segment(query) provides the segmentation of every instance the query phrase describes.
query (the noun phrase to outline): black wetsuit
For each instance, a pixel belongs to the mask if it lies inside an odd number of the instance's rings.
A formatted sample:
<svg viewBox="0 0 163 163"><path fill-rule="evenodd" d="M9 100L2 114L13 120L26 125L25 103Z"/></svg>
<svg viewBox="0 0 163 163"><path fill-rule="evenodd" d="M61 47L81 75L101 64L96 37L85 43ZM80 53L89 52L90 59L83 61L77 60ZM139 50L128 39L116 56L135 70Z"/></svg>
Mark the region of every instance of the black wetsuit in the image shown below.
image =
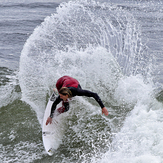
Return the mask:
<svg viewBox="0 0 163 163"><path fill-rule="evenodd" d="M77 88L73 87L68 87L69 89L72 93L72 97L77 96L83 96L92 97L97 101L101 108L105 107L104 106L104 105L101 100L97 93L93 93L93 92L87 90L83 90L79 84ZM60 97L59 95L54 102L52 106L51 111L50 117L52 118L53 116L53 114L55 110L57 105L62 101L63 101ZM65 112L69 110L69 103L67 102L65 102L63 103L65 108Z"/></svg>

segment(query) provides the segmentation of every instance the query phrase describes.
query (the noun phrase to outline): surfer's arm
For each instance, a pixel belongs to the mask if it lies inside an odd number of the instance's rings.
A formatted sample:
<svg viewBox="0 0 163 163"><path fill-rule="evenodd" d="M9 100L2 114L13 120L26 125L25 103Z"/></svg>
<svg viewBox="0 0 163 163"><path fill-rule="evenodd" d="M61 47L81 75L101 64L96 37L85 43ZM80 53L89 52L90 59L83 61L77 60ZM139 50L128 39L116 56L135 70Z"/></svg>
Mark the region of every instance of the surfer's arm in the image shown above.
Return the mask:
<svg viewBox="0 0 163 163"><path fill-rule="evenodd" d="M76 92L78 96L84 96L89 97L93 97L97 102L100 106L102 108L104 108L105 107L103 103L97 93L92 92L87 90L79 89L78 88Z"/></svg>
<svg viewBox="0 0 163 163"><path fill-rule="evenodd" d="M52 121L53 115L56 108L57 104L59 104L60 100L61 102L60 96L58 96L52 105L51 110L50 116L47 118L46 124L47 126L50 122L51 125Z"/></svg>
<svg viewBox="0 0 163 163"><path fill-rule="evenodd" d="M52 105L51 110L50 117L53 118L54 110L55 112L56 107L60 102L61 101L60 96L58 96Z"/></svg>
<svg viewBox="0 0 163 163"><path fill-rule="evenodd" d="M97 93L92 92L88 90L84 90L79 88L74 88L70 87L69 89L73 92L71 93L74 93L74 95L81 96L93 97L97 102L100 106L102 110L102 114L108 115L108 112L100 98Z"/></svg>
<svg viewBox="0 0 163 163"><path fill-rule="evenodd" d="M80 89L82 90L78 89L80 90L77 92L79 92L79 96L82 96L93 97L97 102L100 106L102 110L102 114L106 114L104 115L108 116L108 112L100 98L97 93L92 92L87 90L84 90Z"/></svg>

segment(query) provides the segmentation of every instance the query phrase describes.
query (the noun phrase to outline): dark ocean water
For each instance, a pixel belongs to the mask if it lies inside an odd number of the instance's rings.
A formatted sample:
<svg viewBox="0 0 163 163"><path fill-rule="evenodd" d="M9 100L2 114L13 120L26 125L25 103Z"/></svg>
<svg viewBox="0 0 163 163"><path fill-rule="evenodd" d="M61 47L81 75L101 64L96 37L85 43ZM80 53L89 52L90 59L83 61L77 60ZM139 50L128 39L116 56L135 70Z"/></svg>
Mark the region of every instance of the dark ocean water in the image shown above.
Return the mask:
<svg viewBox="0 0 163 163"><path fill-rule="evenodd" d="M160 1L123 1L119 0L115 1L101 1L98 2L92 1L75 1L62 3L38 1L28 2L0 2L0 163L37 162L50 163L59 162L66 163L70 162L79 163L109 163L163 163L163 135L163 65L163 3ZM79 97L76 97L71 101L71 110L62 117L64 131L63 140L58 149L51 157L46 154L42 141L42 126L43 116L48 99L51 94L57 79L64 75L69 75L75 77L81 83L82 87L98 93L109 112L108 118L102 115L99 107L92 99Z"/></svg>

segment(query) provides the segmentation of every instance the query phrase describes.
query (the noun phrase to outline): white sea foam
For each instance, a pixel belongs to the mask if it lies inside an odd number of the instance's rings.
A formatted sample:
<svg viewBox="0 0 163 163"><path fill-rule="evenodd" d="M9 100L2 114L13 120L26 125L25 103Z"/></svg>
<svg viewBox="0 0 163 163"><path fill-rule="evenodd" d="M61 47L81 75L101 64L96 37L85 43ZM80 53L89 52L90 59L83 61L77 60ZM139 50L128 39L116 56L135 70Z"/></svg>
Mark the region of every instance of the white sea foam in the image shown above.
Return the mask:
<svg viewBox="0 0 163 163"><path fill-rule="evenodd" d="M130 76L120 80L119 84L116 90L115 97L117 101L124 105L128 104L132 104L133 108L126 118L120 131L116 134L111 146L112 148L101 157L103 158L97 161L104 163L109 162L113 163L118 162L124 163L128 162L135 163L140 163L138 162L145 163L151 162L161 163L163 160L163 154L162 150L163 144L163 118L160 114L162 111L163 107L162 103L160 103L153 97L153 93L152 88L150 84L145 84L140 76ZM92 162L97 162L96 160Z"/></svg>
<svg viewBox="0 0 163 163"><path fill-rule="evenodd" d="M105 90L112 90L115 88L117 79L122 75L117 63L111 54L107 52L105 48L99 47L95 48L93 47L89 47L84 50L79 51L73 48L69 48L69 51L63 52L65 51L52 52L53 57L47 58L47 61L42 64L42 58L38 59L35 63L29 58L24 61L27 63L31 63L29 67L23 64L21 70L21 86L23 95L23 99L32 106L35 110L39 118L37 118L41 121L43 116L45 105L45 101L46 93L51 85L51 91L54 86L58 78L64 75L68 75L73 77L77 79L80 83L82 87L86 89L90 89L95 92L99 93L103 100L108 100L108 96L105 92Z"/></svg>
<svg viewBox="0 0 163 163"><path fill-rule="evenodd" d="M69 75L78 79L82 87L97 92L104 102L113 106L123 108L127 114L124 118L123 123L116 126L123 126L117 130L114 129L115 125L109 124L109 119L98 117L100 112L97 111L91 112L98 107L92 102L79 98L77 100L82 106L76 103L72 105L72 110L70 110L70 117L76 116L76 123L71 122L70 129L75 135L67 135L68 140L76 142L76 137L85 142L91 144L92 150L95 154L92 158L92 162L121 162L119 163L128 162L134 163L143 162L155 162L161 163L162 159L162 153L161 149L163 145L162 138L162 126L163 116L161 112L163 107L155 98L153 89L155 86L148 78L153 69L151 56L147 56L143 51L144 47L141 42L139 27L131 14L123 11L122 7L112 6L101 6L92 2L84 4L80 2L71 2L62 4L57 10L57 13L47 18L40 26L35 29L33 33L27 41L22 51L20 62L20 71L19 76L22 93L22 99L31 105L36 112L41 125L46 103L45 100L48 93L49 96L58 78L64 75ZM99 131L99 135L107 135L107 128L110 127L112 131L116 131L116 133L112 133L114 136L112 141L104 139L104 144L109 143L104 147L108 146L108 150L104 155L98 143L98 149L95 145L94 139L97 138L97 131L89 131L98 124L98 122L91 126L89 121L87 127L84 122L88 120L91 121L93 116L95 121L99 118L106 126L106 133L103 134L104 131ZM87 154L82 155L87 162ZM143 77L135 74L143 74ZM114 114L113 117L116 118L116 114ZM85 136L89 135L89 139ZM90 109L86 110L87 106Z"/></svg>
<svg viewBox="0 0 163 163"><path fill-rule="evenodd" d="M0 143L1 152L2 150L0 157L0 163L1 161L2 159L3 161L3 163L18 162L32 162L33 160L42 158L43 153L40 150L39 152L39 148L43 147L42 146L42 143L38 144L34 143L31 143L27 141L28 142L20 142L16 144L14 145L16 146L12 146L10 145L4 146L1 144Z"/></svg>

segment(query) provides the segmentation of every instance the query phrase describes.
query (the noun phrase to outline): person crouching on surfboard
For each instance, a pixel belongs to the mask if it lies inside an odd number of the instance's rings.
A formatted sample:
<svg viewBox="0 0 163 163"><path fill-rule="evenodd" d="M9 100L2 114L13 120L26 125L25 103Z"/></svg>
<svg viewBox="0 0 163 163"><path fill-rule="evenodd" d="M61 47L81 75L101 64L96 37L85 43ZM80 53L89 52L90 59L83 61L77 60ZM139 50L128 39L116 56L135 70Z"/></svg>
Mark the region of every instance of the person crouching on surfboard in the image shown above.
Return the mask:
<svg viewBox="0 0 163 163"><path fill-rule="evenodd" d="M69 76L64 76L60 78L59 78L56 84L56 87L59 93L59 95L54 102L51 109L51 113L46 122L46 126L47 125L52 123L53 114L55 110L57 105L62 101L63 101L62 104L63 106L57 110L61 113L65 112L69 110L69 105L68 98L70 98L76 96L82 96L93 97L98 103L102 109L102 114L108 115L108 112L101 100L97 93L94 93L88 90L83 90L80 85L78 81L75 79Z"/></svg>

